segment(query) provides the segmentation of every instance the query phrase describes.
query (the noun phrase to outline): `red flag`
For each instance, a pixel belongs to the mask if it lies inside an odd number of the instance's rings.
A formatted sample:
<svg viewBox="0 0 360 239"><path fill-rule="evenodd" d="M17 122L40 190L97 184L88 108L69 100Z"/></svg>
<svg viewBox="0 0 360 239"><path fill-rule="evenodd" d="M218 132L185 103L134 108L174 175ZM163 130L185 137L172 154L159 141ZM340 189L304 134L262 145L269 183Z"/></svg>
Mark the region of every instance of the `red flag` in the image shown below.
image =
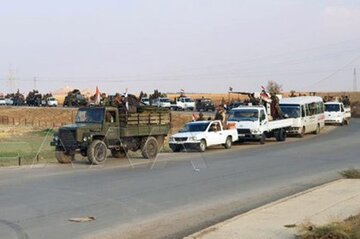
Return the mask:
<svg viewBox="0 0 360 239"><path fill-rule="evenodd" d="M98 86L96 86L96 90L94 102L95 105L99 105L100 103L100 92L98 88Z"/></svg>

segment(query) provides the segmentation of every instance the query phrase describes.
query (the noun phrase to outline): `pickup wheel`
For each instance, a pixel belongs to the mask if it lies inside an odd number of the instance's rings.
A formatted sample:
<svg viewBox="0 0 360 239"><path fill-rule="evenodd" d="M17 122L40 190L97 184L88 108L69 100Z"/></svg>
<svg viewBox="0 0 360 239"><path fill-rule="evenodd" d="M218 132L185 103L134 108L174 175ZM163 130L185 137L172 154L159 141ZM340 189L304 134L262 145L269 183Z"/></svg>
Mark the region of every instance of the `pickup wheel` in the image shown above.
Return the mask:
<svg viewBox="0 0 360 239"><path fill-rule="evenodd" d="M151 136L146 139L142 145L141 150L142 156L147 159L153 159L157 156L159 147L158 148L158 144L157 139Z"/></svg>
<svg viewBox="0 0 360 239"><path fill-rule="evenodd" d="M204 152L206 150L207 144L206 146L206 141L203 139L202 139L199 144L198 148L200 152Z"/></svg>
<svg viewBox="0 0 360 239"><path fill-rule="evenodd" d="M266 136L265 132L264 132L261 137L259 142L261 143L259 144L265 144L266 140Z"/></svg>
<svg viewBox="0 0 360 239"><path fill-rule="evenodd" d="M229 135L226 139L225 144L224 145L225 149L230 149L232 146L232 137L230 136Z"/></svg>
<svg viewBox="0 0 360 239"><path fill-rule="evenodd" d="M66 164L71 163L74 159L74 154L65 153L64 151L55 151L55 156L58 162L62 164Z"/></svg>
<svg viewBox="0 0 360 239"><path fill-rule="evenodd" d="M97 165L101 164L105 162L107 157L107 147L105 143L101 140L94 140L90 145L87 150L87 156L90 163Z"/></svg>

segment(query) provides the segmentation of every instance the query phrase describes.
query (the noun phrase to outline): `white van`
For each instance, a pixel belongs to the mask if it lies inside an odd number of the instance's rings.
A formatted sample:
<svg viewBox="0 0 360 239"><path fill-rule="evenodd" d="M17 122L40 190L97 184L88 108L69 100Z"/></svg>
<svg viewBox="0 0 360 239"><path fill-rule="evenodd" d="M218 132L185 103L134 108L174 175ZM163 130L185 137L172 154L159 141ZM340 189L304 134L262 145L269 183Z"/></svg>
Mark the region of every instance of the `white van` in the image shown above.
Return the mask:
<svg viewBox="0 0 360 239"><path fill-rule="evenodd" d="M348 125L351 117L351 109L349 108L345 108L344 104L340 102L328 102L326 103L325 104L325 124L331 124Z"/></svg>
<svg viewBox="0 0 360 239"><path fill-rule="evenodd" d="M301 97L284 98L280 100L280 107L284 115L291 118L294 118L292 127L289 129L288 133L291 134L298 135L302 137L307 133L319 134L321 130L325 125L325 118L324 109L325 109L322 97L312 96L304 96Z"/></svg>

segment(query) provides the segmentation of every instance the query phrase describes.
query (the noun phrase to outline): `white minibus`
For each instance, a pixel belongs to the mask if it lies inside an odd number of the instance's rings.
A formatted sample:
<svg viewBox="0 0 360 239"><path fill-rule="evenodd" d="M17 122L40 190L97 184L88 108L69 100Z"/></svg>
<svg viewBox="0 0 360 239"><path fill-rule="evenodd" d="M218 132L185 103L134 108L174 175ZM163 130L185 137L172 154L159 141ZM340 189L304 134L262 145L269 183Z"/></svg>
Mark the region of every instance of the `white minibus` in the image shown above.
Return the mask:
<svg viewBox="0 0 360 239"><path fill-rule="evenodd" d="M301 97L284 98L280 100L280 107L284 115L290 118L294 118L292 127L288 131L289 134L300 135L298 136L303 137L305 133L310 133L319 134L322 128L324 128L325 124L324 104L322 98L317 96L304 96Z"/></svg>

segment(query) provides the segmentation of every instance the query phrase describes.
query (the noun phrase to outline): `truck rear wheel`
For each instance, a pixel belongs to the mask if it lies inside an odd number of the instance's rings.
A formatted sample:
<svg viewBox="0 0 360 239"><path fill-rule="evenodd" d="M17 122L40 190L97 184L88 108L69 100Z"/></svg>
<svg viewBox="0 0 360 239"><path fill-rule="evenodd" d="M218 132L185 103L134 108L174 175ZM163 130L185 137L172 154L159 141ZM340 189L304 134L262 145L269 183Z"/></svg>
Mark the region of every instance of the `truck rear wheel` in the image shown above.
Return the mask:
<svg viewBox="0 0 360 239"><path fill-rule="evenodd" d="M320 134L320 125L318 123L316 130L312 133L316 135Z"/></svg>
<svg viewBox="0 0 360 239"><path fill-rule="evenodd" d="M142 144L141 151L143 157L149 159L153 159L157 156L159 147L158 148L158 143L155 137L150 136L152 137L148 137L144 143Z"/></svg>
<svg viewBox="0 0 360 239"><path fill-rule="evenodd" d="M229 135L226 139L225 144L224 145L225 149L230 149L232 146L232 137L230 136Z"/></svg>
<svg viewBox="0 0 360 239"><path fill-rule="evenodd" d="M75 155L66 153L63 151L55 151L55 156L58 162L62 164L67 164L74 160L74 156Z"/></svg>
<svg viewBox="0 0 360 239"><path fill-rule="evenodd" d="M277 141L281 142L286 140L286 131L284 129L280 129L274 133L274 135Z"/></svg>
<svg viewBox="0 0 360 239"><path fill-rule="evenodd" d="M87 155L89 162L96 165L101 164L105 162L107 157L107 147L105 143L101 140L94 140L90 145L87 150Z"/></svg>

